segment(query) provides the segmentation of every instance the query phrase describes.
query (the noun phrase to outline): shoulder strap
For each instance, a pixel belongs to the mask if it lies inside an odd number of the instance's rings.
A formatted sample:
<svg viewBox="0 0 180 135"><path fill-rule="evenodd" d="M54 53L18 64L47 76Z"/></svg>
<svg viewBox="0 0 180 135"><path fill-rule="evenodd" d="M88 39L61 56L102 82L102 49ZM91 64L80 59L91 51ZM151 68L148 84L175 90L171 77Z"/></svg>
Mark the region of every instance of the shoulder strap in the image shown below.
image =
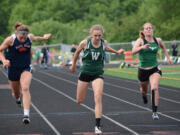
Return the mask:
<svg viewBox="0 0 180 135"><path fill-rule="evenodd" d="M13 39L13 45L16 38L16 34L13 34L11 35Z"/></svg>
<svg viewBox="0 0 180 135"><path fill-rule="evenodd" d="M13 38L14 41L16 37L16 34L13 34L11 35Z"/></svg>
<svg viewBox="0 0 180 135"><path fill-rule="evenodd" d="M91 38L88 38L87 41L87 48L85 49L89 49L90 47L91 42Z"/></svg>
<svg viewBox="0 0 180 135"><path fill-rule="evenodd" d="M101 39L101 46L103 47L103 51L105 49L104 46L104 39Z"/></svg>
<svg viewBox="0 0 180 135"><path fill-rule="evenodd" d="M30 34L28 34L28 38L30 39L31 42Z"/></svg>
<svg viewBox="0 0 180 135"><path fill-rule="evenodd" d="M142 38L144 43L144 45L148 43L146 39L144 38Z"/></svg>
<svg viewBox="0 0 180 135"><path fill-rule="evenodd" d="M154 37L153 38L154 40L157 45L158 45L157 39Z"/></svg>
<svg viewBox="0 0 180 135"><path fill-rule="evenodd" d="M144 42L144 44L147 44L148 43L146 39L144 38L142 38ZM158 45L157 39L154 37L153 38L154 40L157 45Z"/></svg>

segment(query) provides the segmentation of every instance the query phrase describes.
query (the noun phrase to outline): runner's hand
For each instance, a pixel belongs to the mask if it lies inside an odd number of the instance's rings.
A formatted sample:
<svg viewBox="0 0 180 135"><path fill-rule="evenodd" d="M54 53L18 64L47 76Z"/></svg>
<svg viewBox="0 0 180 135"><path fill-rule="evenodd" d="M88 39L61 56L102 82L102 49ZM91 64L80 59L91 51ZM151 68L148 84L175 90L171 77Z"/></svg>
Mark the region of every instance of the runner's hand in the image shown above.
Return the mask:
<svg viewBox="0 0 180 135"><path fill-rule="evenodd" d="M10 61L8 60L4 60L3 63L3 67L9 67L10 65Z"/></svg>
<svg viewBox="0 0 180 135"><path fill-rule="evenodd" d="M51 34L44 34L43 38L44 36L44 39L49 39L51 36Z"/></svg>
<svg viewBox="0 0 180 135"><path fill-rule="evenodd" d="M73 65L69 67L69 69L71 72L75 72L75 65L74 67Z"/></svg>
<svg viewBox="0 0 180 135"><path fill-rule="evenodd" d="M120 49L120 51L119 49L117 54L119 54L119 55L123 53L124 51L124 49Z"/></svg>
<svg viewBox="0 0 180 135"><path fill-rule="evenodd" d="M173 63L174 62L170 59L167 59L168 64L172 65Z"/></svg>
<svg viewBox="0 0 180 135"><path fill-rule="evenodd" d="M145 49L149 48L150 45L148 44L146 44L140 47L143 49Z"/></svg>

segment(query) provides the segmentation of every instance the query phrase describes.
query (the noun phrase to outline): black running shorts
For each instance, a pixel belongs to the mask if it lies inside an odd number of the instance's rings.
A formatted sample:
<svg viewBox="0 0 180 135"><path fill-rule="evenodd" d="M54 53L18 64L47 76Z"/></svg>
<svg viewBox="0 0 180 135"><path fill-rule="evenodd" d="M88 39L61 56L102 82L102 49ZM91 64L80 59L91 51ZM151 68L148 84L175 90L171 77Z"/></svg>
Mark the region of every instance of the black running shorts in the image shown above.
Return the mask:
<svg viewBox="0 0 180 135"><path fill-rule="evenodd" d="M79 80L86 82L90 82L93 81L98 78L104 79L103 75L89 75L82 73L80 73L79 78Z"/></svg>
<svg viewBox="0 0 180 135"><path fill-rule="evenodd" d="M162 73L160 69L156 66L157 67L155 67L151 69L146 70L144 69L138 68L138 77L139 81L143 82L148 81L149 81L149 77L154 73L159 73L162 77Z"/></svg>
<svg viewBox="0 0 180 135"><path fill-rule="evenodd" d="M27 71L31 73L32 73L32 71L31 67L20 68L12 67L8 67L8 79L11 81L19 81L20 79L21 74L25 71Z"/></svg>

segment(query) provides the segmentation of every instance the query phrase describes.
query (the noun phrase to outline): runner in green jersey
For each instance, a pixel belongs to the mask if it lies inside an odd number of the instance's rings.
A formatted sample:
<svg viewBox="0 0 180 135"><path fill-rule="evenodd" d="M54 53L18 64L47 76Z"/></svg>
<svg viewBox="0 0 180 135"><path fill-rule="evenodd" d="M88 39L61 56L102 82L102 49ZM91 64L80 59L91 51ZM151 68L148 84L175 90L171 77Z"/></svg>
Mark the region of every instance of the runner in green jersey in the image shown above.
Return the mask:
<svg viewBox="0 0 180 135"><path fill-rule="evenodd" d="M139 59L138 78L140 87L140 91L142 94L143 100L146 105L148 101L147 98L148 86L150 82L151 89L152 109L153 113L152 117L154 120L158 120L159 118L157 113L157 109L159 100L159 94L158 87L160 79L162 74L160 68L158 67L157 56L158 51L159 47L162 48L163 52L166 56L169 64L172 64L172 62L166 50L166 48L164 44L161 39L162 38L154 38L153 35L153 27L151 23L145 23L143 26L141 31L140 32L140 38L138 38L132 50L133 55L134 54L139 53Z"/></svg>
<svg viewBox="0 0 180 135"><path fill-rule="evenodd" d="M77 60L79 55L82 50L84 51L84 54L82 58L82 65L80 69L80 73L77 88L77 103L82 103L85 97L90 82L92 82L92 86L94 94L95 108L95 116L96 120L95 133L99 134L102 133L101 127L100 123L102 115L102 100L103 86L104 80L103 82L104 54L104 50L108 51L109 52L115 53L120 55L125 50L121 49L118 51L115 50L107 46L106 47L107 41L102 39L102 38L104 31L102 26L100 25L94 25L90 30L90 36L89 38L82 41L81 42L76 51L74 57L72 65L69 69L71 72L75 72L75 68Z"/></svg>

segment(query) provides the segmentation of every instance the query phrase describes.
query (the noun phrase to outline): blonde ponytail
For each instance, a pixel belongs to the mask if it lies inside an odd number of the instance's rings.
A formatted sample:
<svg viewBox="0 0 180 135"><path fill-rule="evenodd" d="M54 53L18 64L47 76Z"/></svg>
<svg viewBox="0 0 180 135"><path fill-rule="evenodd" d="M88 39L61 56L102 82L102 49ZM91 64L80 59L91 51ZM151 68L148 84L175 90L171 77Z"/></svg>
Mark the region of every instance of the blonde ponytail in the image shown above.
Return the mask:
<svg viewBox="0 0 180 135"><path fill-rule="evenodd" d="M139 37L142 38L146 37L145 36L143 32L144 31L140 31L139 33Z"/></svg>

